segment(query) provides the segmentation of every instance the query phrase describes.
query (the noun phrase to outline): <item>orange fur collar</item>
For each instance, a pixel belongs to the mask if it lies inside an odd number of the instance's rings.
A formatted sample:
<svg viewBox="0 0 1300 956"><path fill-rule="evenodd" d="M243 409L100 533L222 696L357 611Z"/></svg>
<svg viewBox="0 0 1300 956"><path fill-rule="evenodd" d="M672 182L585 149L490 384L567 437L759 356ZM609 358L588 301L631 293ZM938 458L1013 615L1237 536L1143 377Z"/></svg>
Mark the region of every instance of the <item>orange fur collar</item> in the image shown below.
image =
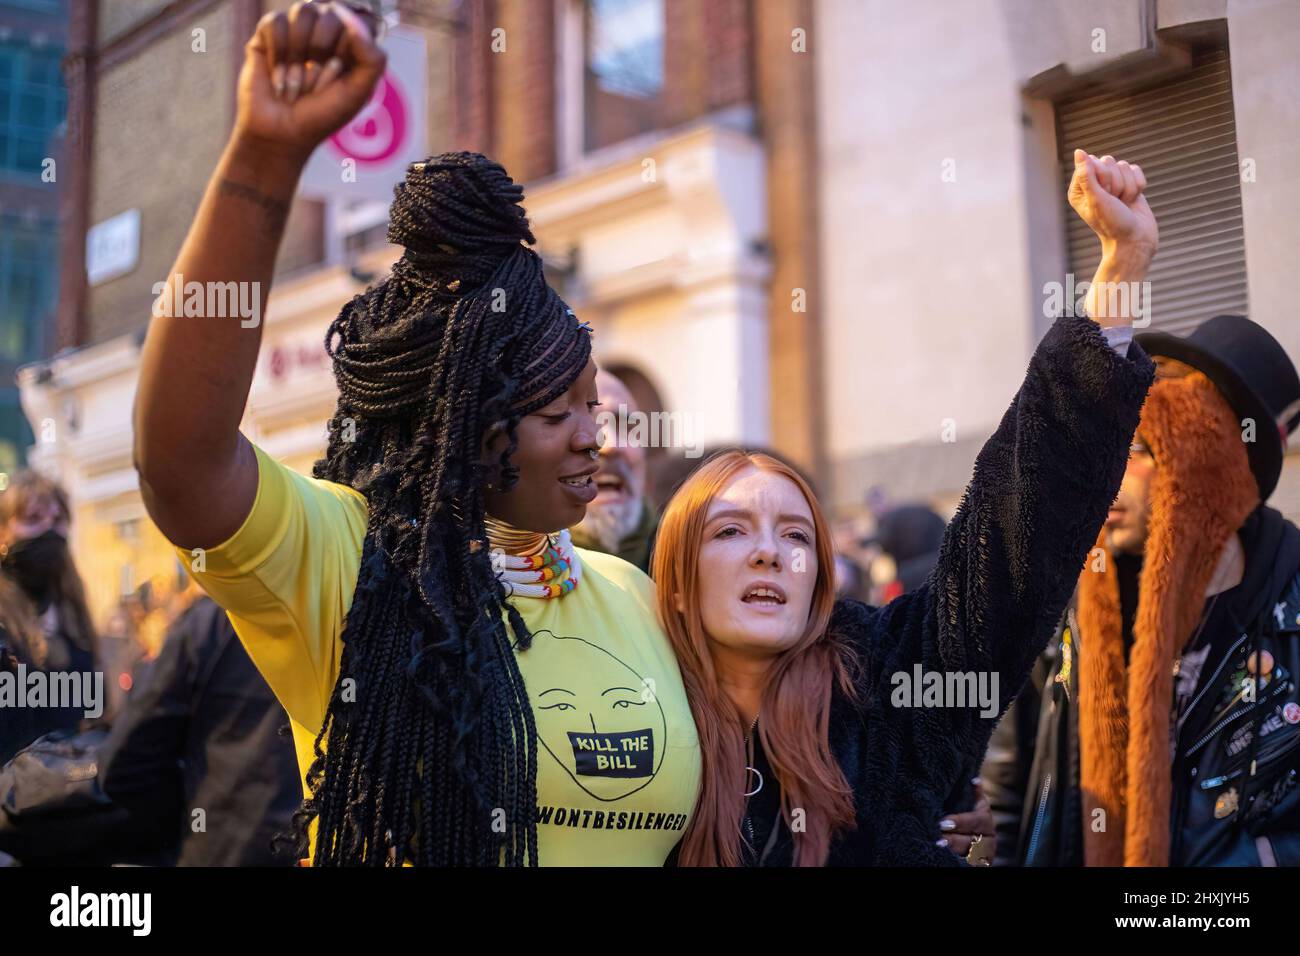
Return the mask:
<svg viewBox="0 0 1300 956"><path fill-rule="evenodd" d="M1168 866L1170 853L1171 759L1169 742L1174 663L1204 613L1204 594L1225 544L1258 503L1258 489L1250 469L1239 423L1226 402L1203 374L1169 360L1159 360L1157 379L1147 397L1138 431L1155 458L1147 541L1129 662L1125 667L1118 579L1112 558L1105 550L1105 529L1078 582L1078 617L1080 634L1079 723L1085 861L1087 865Z"/></svg>

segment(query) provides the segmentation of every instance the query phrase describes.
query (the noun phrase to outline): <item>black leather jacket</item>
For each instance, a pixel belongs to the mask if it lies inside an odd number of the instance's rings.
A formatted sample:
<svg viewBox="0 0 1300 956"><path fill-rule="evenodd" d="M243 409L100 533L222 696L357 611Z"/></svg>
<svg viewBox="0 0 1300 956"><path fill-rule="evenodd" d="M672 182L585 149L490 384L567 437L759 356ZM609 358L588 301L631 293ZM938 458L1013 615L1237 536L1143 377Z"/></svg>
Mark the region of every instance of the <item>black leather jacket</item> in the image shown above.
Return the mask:
<svg viewBox="0 0 1300 956"><path fill-rule="evenodd" d="M1195 689L1178 728L1172 769L1171 864L1190 866L1300 865L1300 632L1300 531L1271 508L1259 507L1239 531L1247 555L1242 584L1222 595L1223 607L1202 639L1210 646ZM1084 825L1080 808L1077 710L1079 654L1087 652L1087 635L1079 634L1073 600L1045 654L1041 657L1028 685L1001 723L990 746L982 774L998 826L999 864L1082 866ZM1266 651L1274 663L1268 681L1259 685L1254 706L1242 696L1247 658L1257 649Z"/></svg>

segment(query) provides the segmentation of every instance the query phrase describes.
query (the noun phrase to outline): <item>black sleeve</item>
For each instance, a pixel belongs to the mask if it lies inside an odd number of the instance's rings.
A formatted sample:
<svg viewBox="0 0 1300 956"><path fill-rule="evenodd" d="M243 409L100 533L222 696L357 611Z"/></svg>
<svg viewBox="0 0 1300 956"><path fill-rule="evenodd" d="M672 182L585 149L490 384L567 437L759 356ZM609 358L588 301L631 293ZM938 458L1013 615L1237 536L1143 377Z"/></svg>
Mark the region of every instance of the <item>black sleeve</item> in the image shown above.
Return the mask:
<svg viewBox="0 0 1300 956"><path fill-rule="evenodd" d="M1090 319L1058 318L1036 349L1022 385L998 427L978 455L971 480L944 537L937 566L923 587L867 614L848 615L863 622L869 692L911 756L912 770L937 781L951 780L961 766L981 759L996 719L1022 687L1032 662L1051 636L1122 479L1130 445L1145 395L1154 377L1154 365L1134 342L1121 358ZM924 673L984 675L988 690L997 679L997 714L981 717L981 706L906 708L890 705L896 675L913 673L918 664ZM958 751L936 762L936 752Z"/></svg>
<svg viewBox="0 0 1300 956"><path fill-rule="evenodd" d="M994 865L1014 865L1018 856L1017 848L1024 797L1024 775L1020 771L1019 716L1027 704L1023 695L1015 700L994 729L981 771L984 792L989 801L994 820L997 843Z"/></svg>
<svg viewBox="0 0 1300 956"><path fill-rule="evenodd" d="M139 820L155 820L160 829L175 829L185 806L181 762L190 725L195 674L186 632L190 615L185 614L171 627L156 661L130 695L121 714L113 726L101 753L101 780L105 793Z"/></svg>

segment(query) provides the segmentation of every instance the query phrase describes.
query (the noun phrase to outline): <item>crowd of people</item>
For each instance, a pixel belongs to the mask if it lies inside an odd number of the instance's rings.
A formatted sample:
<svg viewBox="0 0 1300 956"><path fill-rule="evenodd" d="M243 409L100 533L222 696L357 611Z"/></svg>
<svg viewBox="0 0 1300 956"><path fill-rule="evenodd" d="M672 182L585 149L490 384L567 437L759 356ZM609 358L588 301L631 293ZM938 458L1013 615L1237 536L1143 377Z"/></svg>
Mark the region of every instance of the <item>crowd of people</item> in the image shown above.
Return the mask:
<svg viewBox="0 0 1300 956"><path fill-rule="evenodd" d="M1300 863L1300 652L1300 531L1267 506L1300 414L1300 379L1282 347L1261 327L1240 316L1213 317L1186 338L1134 331L1127 304L1103 294L1108 283L1142 282L1159 241L1140 166L1078 150L1068 199L1104 253L1082 314L1061 315L1041 340L950 521L919 504L884 510L863 549L888 557L889 573L869 572L837 540L812 482L772 450L717 448L654 489L645 448L601 434L599 411L637 415L632 390L593 361L593 331L546 282L517 185L495 161L453 152L413 165L394 195L388 238L403 250L389 275L343 305L325 337L340 393L326 451L309 477L289 470L239 432L261 331L216 318L155 317L145 342L135 414L135 458L145 505L192 581L167 601L167 633L133 670L122 706L90 727L81 714L41 710L0 736L0 851L16 862L127 862L157 865L646 865L650 866L1281 865ZM264 18L245 53L236 126L171 274L192 280L269 284L288 204L307 155L368 100L385 58L348 7L300 4ZM0 494L0 661L7 672L103 669L67 543L69 506L58 486L27 475Z"/></svg>

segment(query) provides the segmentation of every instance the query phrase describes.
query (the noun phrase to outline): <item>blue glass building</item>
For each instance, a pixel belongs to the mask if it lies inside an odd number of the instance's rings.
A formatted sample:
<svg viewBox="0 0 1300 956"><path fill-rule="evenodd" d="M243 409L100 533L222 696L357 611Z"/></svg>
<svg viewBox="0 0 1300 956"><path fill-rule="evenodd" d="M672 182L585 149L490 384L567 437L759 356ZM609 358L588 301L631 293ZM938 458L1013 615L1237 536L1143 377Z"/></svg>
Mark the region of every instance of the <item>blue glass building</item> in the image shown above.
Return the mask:
<svg viewBox="0 0 1300 956"><path fill-rule="evenodd" d="M67 97L61 69L68 17L67 0L0 0L0 472L8 474L23 464L24 451L34 438L21 409L13 374L18 366L47 357L53 343L59 276L58 236L60 183L66 171L61 168Z"/></svg>

